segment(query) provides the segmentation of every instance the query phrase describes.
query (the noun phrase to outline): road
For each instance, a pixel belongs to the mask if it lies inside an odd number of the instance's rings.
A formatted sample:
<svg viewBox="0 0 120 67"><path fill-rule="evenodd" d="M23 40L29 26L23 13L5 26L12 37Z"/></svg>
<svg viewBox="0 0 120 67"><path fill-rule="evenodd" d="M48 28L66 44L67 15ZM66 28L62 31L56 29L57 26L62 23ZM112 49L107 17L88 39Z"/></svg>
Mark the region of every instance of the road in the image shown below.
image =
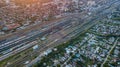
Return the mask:
<svg viewBox="0 0 120 67"><path fill-rule="evenodd" d="M107 56L104 61L101 65L101 67L104 67L104 65L107 61L111 53L118 43L119 38L117 38L114 43L107 55Z"/></svg>

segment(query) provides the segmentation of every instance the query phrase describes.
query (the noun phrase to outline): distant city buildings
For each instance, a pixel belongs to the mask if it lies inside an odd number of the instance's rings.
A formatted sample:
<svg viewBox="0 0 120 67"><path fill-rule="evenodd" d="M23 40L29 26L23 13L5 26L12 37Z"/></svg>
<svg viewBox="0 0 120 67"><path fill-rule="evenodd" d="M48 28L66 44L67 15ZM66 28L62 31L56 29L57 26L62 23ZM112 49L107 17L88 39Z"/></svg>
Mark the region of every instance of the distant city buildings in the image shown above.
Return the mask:
<svg viewBox="0 0 120 67"><path fill-rule="evenodd" d="M22 26L26 26L33 25L35 23L40 21L40 22L44 21L49 20L52 18L57 18L59 16L60 18L60 15L63 15L67 13L69 14L70 13L79 12L77 13L83 12L81 11L87 12L94 9L92 9L92 6L97 4L95 3L97 2L98 4L99 0L98 2L96 0L95 1L93 0L88 1L86 0L85 1L81 0L54 0L46 1L45 3L41 3L41 1L37 0L39 1L33 0L35 1L30 0L30 3L29 1L25 4L24 5L24 1L21 0L20 2L22 3L17 2L20 0L16 1L12 0L4 0L6 1L0 0L4 3L5 1L6 5L6 6L2 7L0 10L0 22L3 22L4 24L4 26L0 26L0 30L4 30L1 32L7 33L5 32L9 33L10 29L11 30L17 30L15 31L19 30ZM10 28L11 24L16 24L16 26L12 26L15 28ZM5 29L8 30L9 30L9 31L4 31ZM89 12L88 14L90 15L91 13ZM8 4L10 6L7 6ZM90 8L85 8L88 7ZM7 25L7 29L6 27ZM19 29L17 29L18 27ZM31 3L32 2L34 3Z"/></svg>

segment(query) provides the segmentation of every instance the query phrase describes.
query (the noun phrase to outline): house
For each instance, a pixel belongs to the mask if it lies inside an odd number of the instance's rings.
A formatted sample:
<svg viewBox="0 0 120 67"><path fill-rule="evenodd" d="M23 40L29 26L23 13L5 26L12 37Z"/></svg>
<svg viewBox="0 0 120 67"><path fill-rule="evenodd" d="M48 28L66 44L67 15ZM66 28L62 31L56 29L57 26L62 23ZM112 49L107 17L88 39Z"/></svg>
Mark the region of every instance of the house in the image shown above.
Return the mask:
<svg viewBox="0 0 120 67"><path fill-rule="evenodd" d="M17 28L20 27L20 24L16 23L11 23L13 24L8 24L3 27L2 30L6 30L4 31L8 30L12 30Z"/></svg>
<svg viewBox="0 0 120 67"><path fill-rule="evenodd" d="M40 46L36 45L32 47L34 48L33 49L35 50Z"/></svg>

